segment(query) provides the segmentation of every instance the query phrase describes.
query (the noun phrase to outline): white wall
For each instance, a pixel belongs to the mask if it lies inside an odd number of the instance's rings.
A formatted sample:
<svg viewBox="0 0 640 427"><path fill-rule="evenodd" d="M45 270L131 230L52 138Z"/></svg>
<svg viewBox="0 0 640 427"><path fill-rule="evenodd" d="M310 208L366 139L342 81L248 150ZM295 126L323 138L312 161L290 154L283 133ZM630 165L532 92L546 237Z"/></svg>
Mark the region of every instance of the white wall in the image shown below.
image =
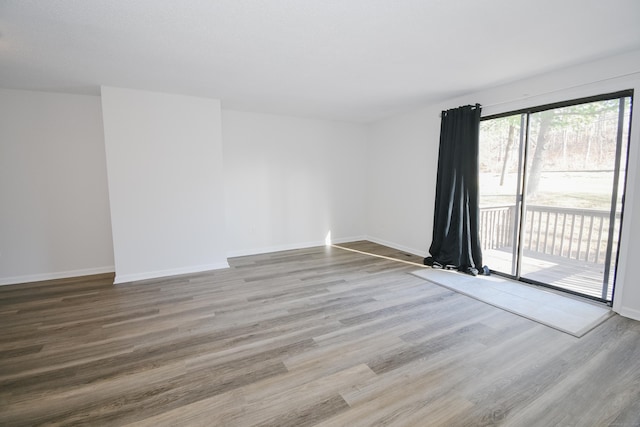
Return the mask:
<svg viewBox="0 0 640 427"><path fill-rule="evenodd" d="M231 111L221 113L219 101L106 87L101 98L21 91L0 91L2 150L0 224L0 283L13 283L102 272L117 271L116 283L224 267L229 256L324 244L329 231L334 242L366 238L365 220L367 131L366 125ZM223 162L222 126L224 130L224 152L227 157Z"/></svg>
<svg viewBox="0 0 640 427"><path fill-rule="evenodd" d="M367 233L370 240L426 257L431 239L431 233L433 221L433 206L435 195L435 173L437 169L439 128L439 110L428 108L372 124L369 131L367 190ZM432 134L434 129L438 129L435 140Z"/></svg>
<svg viewBox="0 0 640 427"><path fill-rule="evenodd" d="M224 110L222 114L225 168L226 218L229 246L229 256L233 256L324 244L329 231L334 242L363 238L366 230L365 217L366 159L366 130L364 125Z"/></svg>
<svg viewBox="0 0 640 427"><path fill-rule="evenodd" d="M0 285L108 272L113 271L113 254L109 213L100 97L5 90L0 90Z"/></svg>
<svg viewBox="0 0 640 427"><path fill-rule="evenodd" d="M439 111L467 104L482 103L484 116L542 104L634 88L636 100L640 98L640 50L626 54L555 72L442 102L411 113L376 123L371 126L371 151L369 155L369 181L375 181L377 174L373 171L384 171L388 177L402 177L402 182L412 187L413 191L399 191L397 185L384 185L380 177L377 184L369 187L368 208L368 230L373 240L382 240L397 248L415 248L419 254L426 253L431 242L431 236L440 126ZM635 108L633 117L626 200L614 310L628 317L640 319L640 285L634 265L640 258L640 221L633 221L633 215L640 215L640 170L639 166L640 136L640 109ZM413 192L429 199L426 203L416 202Z"/></svg>
<svg viewBox="0 0 640 427"><path fill-rule="evenodd" d="M220 112L220 102L216 100L107 87L102 87L102 99L107 167L117 283L226 267L223 169Z"/></svg>

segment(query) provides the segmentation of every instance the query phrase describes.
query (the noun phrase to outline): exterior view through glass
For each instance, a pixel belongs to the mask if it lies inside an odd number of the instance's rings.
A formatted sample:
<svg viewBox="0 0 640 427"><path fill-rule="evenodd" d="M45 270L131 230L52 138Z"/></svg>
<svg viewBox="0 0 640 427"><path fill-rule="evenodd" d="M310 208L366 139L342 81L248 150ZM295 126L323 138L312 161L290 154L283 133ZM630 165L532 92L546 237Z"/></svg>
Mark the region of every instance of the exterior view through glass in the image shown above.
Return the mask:
<svg viewBox="0 0 640 427"><path fill-rule="evenodd" d="M484 263L496 272L534 283L538 283L607 301L612 301L620 230L630 124L631 96L626 92L616 96L576 103L569 103L486 119L481 122L479 158L480 182L480 229Z"/></svg>

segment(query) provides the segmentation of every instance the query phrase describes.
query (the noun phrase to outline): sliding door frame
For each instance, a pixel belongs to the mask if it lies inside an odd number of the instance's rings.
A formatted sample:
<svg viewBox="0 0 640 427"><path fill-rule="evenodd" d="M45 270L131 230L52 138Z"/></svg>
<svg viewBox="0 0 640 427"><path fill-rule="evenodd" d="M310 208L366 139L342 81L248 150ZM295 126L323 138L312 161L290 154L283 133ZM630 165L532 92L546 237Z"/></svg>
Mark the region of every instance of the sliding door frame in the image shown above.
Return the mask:
<svg viewBox="0 0 640 427"><path fill-rule="evenodd" d="M494 274L517 280L528 284L545 287L612 305L614 299L621 239L627 180L633 109L633 88L604 94L573 99L481 117L481 121L496 119L517 115L521 115L519 160L516 205L516 221L517 226L514 230L514 240L517 246L514 250L515 275L497 271L491 270ZM619 99L616 150L609 228L608 232L609 238L606 255L601 297L589 295L561 287L531 279L521 277L521 264L523 252L522 240L524 223L523 219L526 212L527 164L529 145L530 115L541 112L576 105ZM616 254L612 253L612 240L616 213L618 190L622 189L621 200L620 223L618 234L618 244ZM627 140L623 142L624 124L624 101L627 97L631 99L629 117ZM612 259L615 254L615 261L613 275L611 300L606 300ZM620 177L621 163L621 152L623 143L627 144L624 175Z"/></svg>

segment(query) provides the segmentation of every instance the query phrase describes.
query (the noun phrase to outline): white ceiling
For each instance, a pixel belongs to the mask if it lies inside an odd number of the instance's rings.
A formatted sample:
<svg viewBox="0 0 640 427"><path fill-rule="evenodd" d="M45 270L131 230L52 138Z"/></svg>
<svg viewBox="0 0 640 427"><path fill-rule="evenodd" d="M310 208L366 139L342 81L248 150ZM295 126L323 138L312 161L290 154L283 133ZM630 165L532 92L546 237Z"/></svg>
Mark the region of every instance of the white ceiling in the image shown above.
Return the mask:
<svg viewBox="0 0 640 427"><path fill-rule="evenodd" d="M640 48L640 0L193 0L0 0L0 87L88 94L99 94L99 85L106 85L216 98L227 108L364 122L386 117L430 103L548 71Z"/></svg>

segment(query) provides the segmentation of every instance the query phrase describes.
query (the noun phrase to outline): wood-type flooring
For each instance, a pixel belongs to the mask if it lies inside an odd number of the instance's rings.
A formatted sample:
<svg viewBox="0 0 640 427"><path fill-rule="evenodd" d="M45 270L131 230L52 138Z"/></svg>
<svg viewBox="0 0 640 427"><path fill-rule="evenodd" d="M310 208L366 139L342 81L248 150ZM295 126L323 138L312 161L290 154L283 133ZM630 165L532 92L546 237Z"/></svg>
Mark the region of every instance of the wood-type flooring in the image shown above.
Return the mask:
<svg viewBox="0 0 640 427"><path fill-rule="evenodd" d="M0 426L64 425L209 426L490 426L640 426L640 323L617 315L579 339L443 288L409 274L416 266L330 247L319 247L229 259L230 269L113 286L110 275L0 287ZM344 246L419 262L417 258L364 241Z"/></svg>

